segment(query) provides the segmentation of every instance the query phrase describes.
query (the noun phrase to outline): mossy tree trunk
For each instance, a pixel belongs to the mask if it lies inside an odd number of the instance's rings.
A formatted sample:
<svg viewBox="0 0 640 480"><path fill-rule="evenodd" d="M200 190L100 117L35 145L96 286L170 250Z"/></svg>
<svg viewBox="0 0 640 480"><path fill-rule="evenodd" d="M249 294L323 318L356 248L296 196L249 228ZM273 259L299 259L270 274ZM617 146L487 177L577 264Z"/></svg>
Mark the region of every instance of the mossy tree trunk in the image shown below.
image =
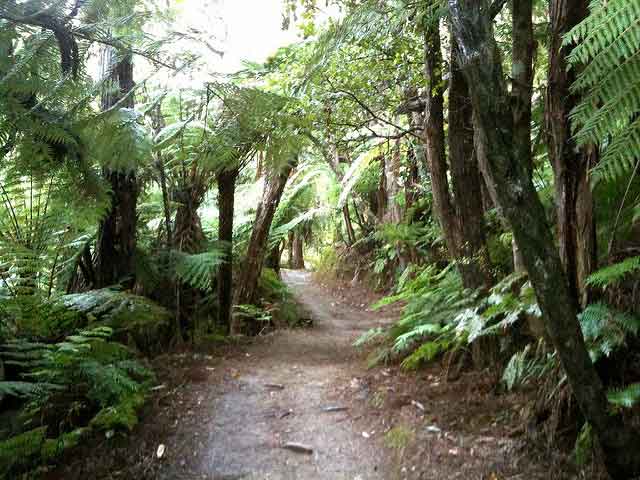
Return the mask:
<svg viewBox="0 0 640 480"><path fill-rule="evenodd" d="M518 157L529 166L530 175L532 174L533 168L531 133L533 83L533 58L535 47L533 32L533 0L524 0L512 2L512 83L511 92L513 104L514 132L514 148ZM516 242L513 239L512 244L514 271L521 273L525 271L524 260Z"/></svg>

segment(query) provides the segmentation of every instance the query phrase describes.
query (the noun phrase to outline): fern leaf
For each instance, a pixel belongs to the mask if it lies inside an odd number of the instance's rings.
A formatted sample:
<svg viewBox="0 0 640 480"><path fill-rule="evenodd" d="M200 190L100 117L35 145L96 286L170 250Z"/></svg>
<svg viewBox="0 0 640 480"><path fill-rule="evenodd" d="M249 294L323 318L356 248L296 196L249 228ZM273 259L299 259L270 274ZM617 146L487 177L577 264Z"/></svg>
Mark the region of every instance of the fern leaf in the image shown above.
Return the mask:
<svg viewBox="0 0 640 480"><path fill-rule="evenodd" d="M615 389L610 391L607 396L610 403L618 407L631 408L635 406L640 400L640 383L635 383L620 389Z"/></svg>
<svg viewBox="0 0 640 480"><path fill-rule="evenodd" d="M598 270L592 274L587 279L587 285L595 287L606 287L615 283L623 279L627 275L635 272L640 269L640 256L628 258L622 261Z"/></svg>

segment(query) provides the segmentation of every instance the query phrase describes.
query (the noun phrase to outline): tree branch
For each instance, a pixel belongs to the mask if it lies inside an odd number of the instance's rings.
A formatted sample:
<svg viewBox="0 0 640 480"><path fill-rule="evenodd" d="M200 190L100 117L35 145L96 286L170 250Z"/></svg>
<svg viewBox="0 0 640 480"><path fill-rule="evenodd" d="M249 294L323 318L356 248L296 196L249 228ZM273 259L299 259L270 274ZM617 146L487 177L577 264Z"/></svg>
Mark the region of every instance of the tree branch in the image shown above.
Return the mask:
<svg viewBox="0 0 640 480"><path fill-rule="evenodd" d="M507 0L493 0L493 1L489 8L489 12L488 12L491 19L494 19L501 11Z"/></svg>
<svg viewBox="0 0 640 480"><path fill-rule="evenodd" d="M8 11L6 7L0 7L0 18L14 23L44 28L52 32L58 43L61 59L61 69L64 75L71 72L75 78L78 72L79 58L78 47L76 42L74 36L66 25L49 14L38 12L22 14L14 14Z"/></svg>
<svg viewBox="0 0 640 480"><path fill-rule="evenodd" d="M336 93L342 93L346 95L350 98L368 113L374 119L382 123L397 129L402 134L389 136L385 135L379 135L367 126L364 127L380 138L395 139L401 138L402 136L409 135L419 138L414 132L416 130L407 130L400 126L378 115L368 106L353 93L349 91L335 87L331 81L327 78L324 78Z"/></svg>

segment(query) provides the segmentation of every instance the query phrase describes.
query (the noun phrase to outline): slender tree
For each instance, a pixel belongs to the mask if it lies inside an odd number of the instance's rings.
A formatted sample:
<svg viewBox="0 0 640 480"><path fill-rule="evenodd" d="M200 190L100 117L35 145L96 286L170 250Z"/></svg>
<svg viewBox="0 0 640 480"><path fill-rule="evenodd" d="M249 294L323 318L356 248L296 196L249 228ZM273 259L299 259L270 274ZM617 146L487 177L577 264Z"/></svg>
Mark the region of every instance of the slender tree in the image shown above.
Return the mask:
<svg viewBox="0 0 640 480"><path fill-rule="evenodd" d="M451 169L452 185L459 237L458 253L460 258L458 267L465 287L473 289L488 288L492 282L489 256L486 241L484 215L482 203L481 179L477 164L477 159L474 149L474 135L472 117L472 107L465 78L456 62L452 61L450 65L449 84L448 129L449 158ZM452 59L455 55L455 39L451 38Z"/></svg>
<svg viewBox="0 0 640 480"><path fill-rule="evenodd" d="M231 317L233 286L233 261L232 254L235 187L239 171L238 167L223 170L217 174L219 219L218 226L218 237L221 247L224 251L224 256L223 263L218 267L217 281L219 309L218 312L218 321L219 325L231 328Z"/></svg>
<svg viewBox="0 0 640 480"><path fill-rule="evenodd" d="M565 34L588 15L588 2L584 0L551 0L550 5L550 37L549 56L550 60L546 101L546 115L549 158L555 175L555 200L557 211L557 225L560 256L567 274L570 292L577 302L586 304L585 279L595 267L596 259L595 224L593 214L593 199L589 185L588 172L594 165L597 158L597 150L587 147L578 149L572 136L569 115L578 102L577 96L571 92L570 87L575 80L576 69L568 69L567 57L572 47L563 43Z"/></svg>
<svg viewBox="0 0 640 480"><path fill-rule="evenodd" d="M444 123L444 98L445 84L443 80L443 64L439 26L439 21L431 21L424 33L425 72L427 83L427 89L425 101L424 122L422 133L425 145L425 153L428 169L430 174L434 208L436 216L443 231L448 251L452 258L458 258L459 254L458 241L458 233L455 210L451 199L447 174Z"/></svg>

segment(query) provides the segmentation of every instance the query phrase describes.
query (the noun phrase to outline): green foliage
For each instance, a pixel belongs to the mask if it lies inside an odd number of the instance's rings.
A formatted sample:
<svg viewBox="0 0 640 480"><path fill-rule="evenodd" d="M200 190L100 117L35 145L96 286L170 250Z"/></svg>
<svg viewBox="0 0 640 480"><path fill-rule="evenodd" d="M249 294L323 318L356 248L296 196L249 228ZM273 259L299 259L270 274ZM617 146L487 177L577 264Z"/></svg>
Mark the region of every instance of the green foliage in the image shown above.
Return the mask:
<svg viewBox="0 0 640 480"><path fill-rule="evenodd" d="M0 473L4 479L12 470L20 468L28 467L35 462L42 461L42 451L45 443L47 427L41 427L17 435L7 440L0 442Z"/></svg>
<svg viewBox="0 0 640 480"><path fill-rule="evenodd" d="M590 15L567 34L565 42L575 44L569 59L574 68L580 68L573 90L584 93L581 101L572 113L576 140L582 145L593 144L603 145L603 154L594 171L596 177L608 180L623 179L635 172L640 148L640 120L636 117L640 107L640 88L637 80L640 76L640 37L638 23L640 16L640 6L636 0L593 0L590 4Z"/></svg>
<svg viewBox="0 0 640 480"><path fill-rule="evenodd" d="M384 439L385 445L389 448L397 450L403 450L413 442L415 438L415 432L407 427L401 426L397 426L390 429L385 435Z"/></svg>
<svg viewBox="0 0 640 480"><path fill-rule="evenodd" d="M406 370L414 370L426 363L430 362L436 358L441 354L451 350L454 345L459 345L452 336L445 334L449 332L442 332L444 333L435 339L435 340L424 343L403 360L400 366Z"/></svg>
<svg viewBox="0 0 640 480"><path fill-rule="evenodd" d="M108 112L100 117L98 124L92 124L89 135L94 135L93 142L95 155L99 164L113 171L128 172L135 171L147 162L151 154L152 142L149 132L141 123L142 116L140 112L130 109L123 108Z"/></svg>
<svg viewBox="0 0 640 480"><path fill-rule="evenodd" d="M589 276L586 283L590 286L604 288L622 280L628 275L633 273L640 269L640 256L636 257L629 257L622 261L600 269Z"/></svg>
<svg viewBox="0 0 640 480"><path fill-rule="evenodd" d="M356 340L352 345L356 347L361 347L371 343L380 338L384 336L385 330L381 327L377 327L367 331L356 339Z"/></svg>
<svg viewBox="0 0 640 480"><path fill-rule="evenodd" d="M274 216L270 232L269 241L270 247L274 248L282 242L290 232L295 231L299 232L308 231L330 214L330 209L325 207L317 207L318 198L317 189L319 180L327 181L331 176L328 166L311 163L302 165L292 176L288 183L289 187L284 192Z"/></svg>
<svg viewBox="0 0 640 480"><path fill-rule="evenodd" d="M512 390L524 386L529 382L541 378L551 372L556 364L555 356L545 351L544 341L540 340L536 345L536 349L532 351L531 344L529 344L521 351L514 354L509 361L503 372L502 381L508 390Z"/></svg>
<svg viewBox="0 0 640 480"><path fill-rule="evenodd" d="M640 383L636 383L625 386L627 387L611 390L608 394L608 399L611 404L617 407L632 408L640 402Z"/></svg>
<svg viewBox="0 0 640 480"><path fill-rule="evenodd" d="M172 314L164 308L143 297L126 292L107 288L63 296L54 302L63 306L67 309L80 315L84 322L94 326L102 325L113 329L116 338L124 342L132 343L139 349L146 352L159 351L166 343L171 324Z"/></svg>
<svg viewBox="0 0 640 480"><path fill-rule="evenodd" d="M604 356L609 356L613 351L617 350L626 345L626 340L628 335L637 335L640 328L640 318L626 313L617 311L602 303L596 303L588 306L579 316L583 334L593 360L595 361Z"/></svg>
<svg viewBox="0 0 640 480"><path fill-rule="evenodd" d="M9 296L5 299L0 298L0 332L8 336L23 336L29 338L52 338L63 332L70 332L82 326L85 322L77 312L66 308L55 301L47 301L37 294L32 295L21 295Z"/></svg>
<svg viewBox="0 0 640 480"><path fill-rule="evenodd" d="M394 356L407 356L401 366L407 369L414 369L423 363L432 360L442 353L460 345L465 340L457 335L454 320L460 311L472 303L473 297L463 290L459 275L452 265L439 272L434 266L428 266L416 274L414 278L404 277L395 295L384 298L377 303L374 308L398 302L406 302L401 319L384 333L391 343L389 350L379 352L377 358L381 360ZM382 330L371 330L362 335L355 343L361 345L383 336Z"/></svg>
<svg viewBox="0 0 640 480"><path fill-rule="evenodd" d="M212 282L218 267L224 260L224 253L222 250L214 249L203 253L197 254L189 254L182 252L174 252L175 262L175 270L177 278L186 284L194 288L211 293L212 287Z"/></svg>
<svg viewBox="0 0 640 480"><path fill-rule="evenodd" d="M142 364L137 361L126 347L110 340L113 331L106 327L96 327L79 331L56 343L29 342L24 340L9 341L0 347L0 357L5 364L21 372L22 381L0 381L0 392L27 400L21 414L24 420L23 426L26 430L0 443L0 471L8 472L18 468L23 468L40 461L46 462L58 455L65 449L75 445L90 429L109 430L125 428L130 429L137 423L137 412L144 402L151 374ZM89 418L88 424L76 425L83 418Z"/></svg>
<svg viewBox="0 0 640 480"><path fill-rule="evenodd" d="M264 313L263 315L270 316L269 320L273 320L276 325L291 327L298 326L301 319L301 312L291 292L287 286L273 269L264 268L259 281L259 290L262 298Z"/></svg>
<svg viewBox="0 0 640 480"><path fill-rule="evenodd" d="M266 324L270 323L272 320L272 314L266 309L262 307L250 304L240 304L233 306L233 314L245 320L258 322Z"/></svg>
<svg viewBox="0 0 640 480"><path fill-rule="evenodd" d="M573 453L575 458L576 465L580 467L586 465L593 454L594 444L594 439L591 426L589 423L584 423L576 440Z"/></svg>
<svg viewBox="0 0 640 480"><path fill-rule="evenodd" d="M325 278L340 277L341 275L340 269L341 265L339 254L333 246L325 246L320 248L316 259L313 263L313 268L319 278Z"/></svg>
<svg viewBox="0 0 640 480"><path fill-rule="evenodd" d="M120 344L108 341L113 332L108 327L97 327L92 329L79 331L56 344L28 343L18 340L5 343L0 353L8 365L13 365L25 370L23 377L34 387L28 394L32 398L29 409L36 413L44 409L56 394L63 391L77 395L81 392L89 402L102 408L118 402L132 394L143 391L141 384L136 379L149 379L149 372L137 362L131 359L131 352ZM20 393L24 395L28 392L24 388Z"/></svg>
<svg viewBox="0 0 640 480"><path fill-rule="evenodd" d="M382 351L378 358L405 357L401 365L406 369L415 369L450 351L460 349L486 335L508 335L514 326L524 319L541 316L532 287L521 275L509 275L492 288L486 296L463 290L459 274L453 264L441 271L434 266L429 266L417 271L411 267L400 277L396 295L384 298L374 306L378 307L399 301L406 302L401 319L386 331L373 329L365 333L356 341L356 345L363 345L384 336L392 343L386 354ZM541 354L531 355L528 347L523 351L513 356L505 373L505 380L511 389L518 382L522 383L531 377L544 372L547 366L537 360Z"/></svg>

